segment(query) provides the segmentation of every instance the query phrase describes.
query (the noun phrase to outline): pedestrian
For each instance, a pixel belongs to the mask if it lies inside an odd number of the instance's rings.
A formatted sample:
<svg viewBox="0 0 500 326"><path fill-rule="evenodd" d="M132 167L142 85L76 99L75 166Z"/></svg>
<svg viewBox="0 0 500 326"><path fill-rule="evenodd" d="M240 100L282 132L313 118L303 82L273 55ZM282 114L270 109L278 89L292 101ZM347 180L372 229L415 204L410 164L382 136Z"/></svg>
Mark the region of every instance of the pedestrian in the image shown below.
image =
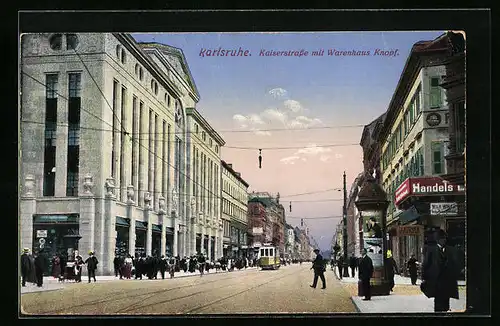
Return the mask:
<svg viewBox="0 0 500 326"><path fill-rule="evenodd" d="M351 274L354 279L355 277L355 273L357 265L357 258L353 255L352 254L349 261L349 265L351 270Z"/></svg>
<svg viewBox="0 0 500 326"><path fill-rule="evenodd" d="M318 277L321 278L322 284L322 289L326 289L326 282L325 278L324 273L326 269L324 260L321 254L319 249L315 249L314 252L317 256L313 262L313 266L310 268L314 270L314 275L313 284L309 287L316 288L318 280Z"/></svg>
<svg viewBox="0 0 500 326"><path fill-rule="evenodd" d="M52 259L52 275L55 279L59 279L59 278L61 275L61 271L60 258L55 254Z"/></svg>
<svg viewBox="0 0 500 326"><path fill-rule="evenodd" d="M159 268L162 280L163 279L165 278L165 272L167 268L167 261L164 255L161 255L161 257L159 261Z"/></svg>
<svg viewBox="0 0 500 326"><path fill-rule="evenodd" d="M371 289L370 280L373 274L373 270L374 270L372 261L370 257L368 257L366 247L362 251L362 257L359 263L358 270L358 276L361 283L361 287L364 298L363 300L371 300Z"/></svg>
<svg viewBox="0 0 500 326"><path fill-rule="evenodd" d="M415 254L412 254L410 259L408 260L407 264L407 268L410 275L412 285L416 285L417 277L417 266L418 262L416 258L415 259Z"/></svg>
<svg viewBox="0 0 500 326"><path fill-rule="evenodd" d="M343 277L343 266L344 260L342 255L340 254L337 260L337 265L339 277L342 281Z"/></svg>
<svg viewBox="0 0 500 326"><path fill-rule="evenodd" d="M26 285L26 281L30 282L29 281L31 270L32 268L30 258L29 251L28 247L23 249L23 253L21 256L21 268L22 286L25 287Z"/></svg>
<svg viewBox="0 0 500 326"><path fill-rule="evenodd" d="M75 253L74 267L73 265L74 271L74 279L77 283L81 282L82 266L84 265L83 258L79 255L79 251L77 250L75 250L74 255Z"/></svg>
<svg viewBox="0 0 500 326"><path fill-rule="evenodd" d="M95 272L97 268L98 262L97 258L95 257L93 252L91 250L89 253L89 257L86 259L85 264L87 265L88 275L88 283L91 283L91 279L92 277L95 283L96 281Z"/></svg>
<svg viewBox="0 0 500 326"><path fill-rule="evenodd" d="M38 287L42 287L43 285L43 276L46 265L46 263L45 258L43 254L43 250L40 250L36 255L34 262L35 267L36 283Z"/></svg>
<svg viewBox="0 0 500 326"><path fill-rule="evenodd" d="M169 266L169 270L170 278L174 278L175 273L176 269L176 264L177 262L175 258L173 256L170 260Z"/></svg>
<svg viewBox="0 0 500 326"><path fill-rule="evenodd" d="M333 258L331 258L330 267L331 265L331 270L334 271L335 263L335 259Z"/></svg>
<svg viewBox="0 0 500 326"><path fill-rule="evenodd" d="M122 277L122 275L120 270L121 266L121 260L119 256L117 255L115 255L113 262L115 277L118 277L119 274L121 279Z"/></svg>
<svg viewBox="0 0 500 326"><path fill-rule="evenodd" d="M396 262L392 256L392 254L391 250L387 250L387 256L385 264L387 280L389 281L390 287L390 291L393 292L393 289L395 285L395 281L394 280L395 274L399 274Z"/></svg>
<svg viewBox="0 0 500 326"><path fill-rule="evenodd" d="M198 258L197 260L199 264L200 277L203 276L205 269L205 263L206 261L204 255L200 253Z"/></svg>
<svg viewBox="0 0 500 326"><path fill-rule="evenodd" d="M124 277L127 279L131 279L132 268L133 266L133 262L132 258L130 254L127 254L127 256L124 261Z"/></svg>
<svg viewBox="0 0 500 326"><path fill-rule="evenodd" d="M439 229L435 234L436 245L430 246L426 253L422 267L422 276L421 291L429 298L434 298L434 312L447 312L450 308L450 298L459 299L458 286L457 282L460 269L458 268L455 248L446 244L446 234L443 230Z"/></svg>

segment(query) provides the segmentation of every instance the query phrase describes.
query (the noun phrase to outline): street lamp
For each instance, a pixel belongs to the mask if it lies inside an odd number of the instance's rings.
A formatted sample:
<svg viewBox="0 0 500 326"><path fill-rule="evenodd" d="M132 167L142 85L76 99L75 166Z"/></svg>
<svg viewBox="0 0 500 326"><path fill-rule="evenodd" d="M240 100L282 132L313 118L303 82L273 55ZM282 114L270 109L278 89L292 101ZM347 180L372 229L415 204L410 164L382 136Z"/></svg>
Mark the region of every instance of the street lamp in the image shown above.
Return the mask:
<svg viewBox="0 0 500 326"><path fill-rule="evenodd" d="M389 281L386 276L386 271L385 267L387 247L386 228L386 215L389 202L387 199L387 194L370 174L366 173L364 182L362 185L358 194L358 199L355 204L360 213L361 218L363 222L363 248L367 250L367 254L372 260L374 269L373 276L371 281L372 295L390 295L390 286ZM358 285L358 295L363 296L361 284L359 280Z"/></svg>

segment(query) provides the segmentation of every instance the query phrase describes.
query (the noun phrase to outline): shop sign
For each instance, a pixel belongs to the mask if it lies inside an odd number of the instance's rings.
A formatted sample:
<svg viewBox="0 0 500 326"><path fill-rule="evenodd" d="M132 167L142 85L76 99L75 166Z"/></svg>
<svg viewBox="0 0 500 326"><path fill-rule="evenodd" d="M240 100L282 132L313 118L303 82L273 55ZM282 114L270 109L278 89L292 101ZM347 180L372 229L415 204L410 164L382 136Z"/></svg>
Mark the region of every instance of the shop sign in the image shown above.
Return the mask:
<svg viewBox="0 0 500 326"><path fill-rule="evenodd" d="M457 215L458 213L458 207L457 203L430 203L430 211L431 215Z"/></svg>
<svg viewBox="0 0 500 326"><path fill-rule="evenodd" d="M423 234L423 226L421 225L407 225L403 226L399 226L398 231L398 235L399 237L408 236L418 236Z"/></svg>
<svg viewBox="0 0 500 326"><path fill-rule="evenodd" d="M37 230L37 238L46 238L47 236L47 230Z"/></svg>
<svg viewBox="0 0 500 326"><path fill-rule="evenodd" d="M242 244L241 249L248 249L248 246L247 245L243 245Z"/></svg>
<svg viewBox="0 0 500 326"><path fill-rule="evenodd" d="M259 242L254 242L253 246L256 247L260 247L263 245Z"/></svg>
<svg viewBox="0 0 500 326"><path fill-rule="evenodd" d="M252 234L255 235L259 235L263 234L263 228L261 227L253 227L252 230Z"/></svg>
<svg viewBox="0 0 500 326"><path fill-rule="evenodd" d="M409 178L404 181L396 190L395 195L395 205L399 205L403 200L412 195L432 195L439 194L441 195L450 193L461 193L465 191L465 187L461 185L457 185L449 182L439 177L424 177L420 178Z"/></svg>

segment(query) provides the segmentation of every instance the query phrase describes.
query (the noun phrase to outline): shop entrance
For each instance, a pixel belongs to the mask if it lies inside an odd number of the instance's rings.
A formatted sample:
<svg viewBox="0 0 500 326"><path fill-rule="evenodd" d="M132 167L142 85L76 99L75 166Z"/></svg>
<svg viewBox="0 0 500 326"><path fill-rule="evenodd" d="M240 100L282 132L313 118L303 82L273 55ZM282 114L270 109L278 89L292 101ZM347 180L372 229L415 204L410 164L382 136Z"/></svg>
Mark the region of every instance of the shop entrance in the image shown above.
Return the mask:
<svg viewBox="0 0 500 326"><path fill-rule="evenodd" d="M33 245L32 252L37 252L45 257L47 264L44 271L44 275L50 275L52 270L52 260L57 254L63 261L67 261L72 258L73 252L78 249L78 243L80 239L79 230L79 217L77 213L71 215L35 215L33 221Z"/></svg>

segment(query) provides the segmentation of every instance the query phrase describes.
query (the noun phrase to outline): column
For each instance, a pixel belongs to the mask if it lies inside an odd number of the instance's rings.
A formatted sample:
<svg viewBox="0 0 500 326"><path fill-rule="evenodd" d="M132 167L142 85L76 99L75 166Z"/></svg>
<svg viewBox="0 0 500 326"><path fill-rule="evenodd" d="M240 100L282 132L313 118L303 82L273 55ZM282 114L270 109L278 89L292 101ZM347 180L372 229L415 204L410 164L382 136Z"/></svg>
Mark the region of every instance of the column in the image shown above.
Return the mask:
<svg viewBox="0 0 500 326"><path fill-rule="evenodd" d="M208 237L208 241L207 256L209 261L211 261L211 232L212 234L211 229L211 224L207 229Z"/></svg>
<svg viewBox="0 0 500 326"><path fill-rule="evenodd" d="M133 184L127 187L127 217L130 223L129 230L129 243L128 248L129 254L133 257L135 256L136 230L135 224L136 226L134 211L135 203L134 201L136 193L135 193Z"/></svg>
<svg viewBox="0 0 500 326"><path fill-rule="evenodd" d="M95 250L94 246L95 218L95 201L94 196L92 192L93 183L93 179L91 175L87 174L84 178L83 188L84 190L83 194L80 197L80 218L79 233L82 238L79 240L78 248L81 253L87 253ZM102 252L98 254L102 255Z"/></svg>
<svg viewBox="0 0 500 326"><path fill-rule="evenodd" d="M115 210L116 206L115 183L114 178L111 177L106 179L105 211L104 215L106 219L105 234L105 240L106 244L104 252L101 253L102 255L100 260L103 261L102 267L103 269L102 273L105 275L111 275L114 273L113 262L115 252L116 240L116 229L115 231L116 215Z"/></svg>
<svg viewBox="0 0 500 326"><path fill-rule="evenodd" d="M154 167L154 172L155 176L154 180L154 202L152 206L154 210L158 210L159 204L159 199L160 195L164 195L161 193L162 187L162 181L163 177L161 171L162 171L163 145L162 147L163 134L161 120L156 114L155 117L155 156L154 160L156 163Z"/></svg>
<svg viewBox="0 0 500 326"><path fill-rule="evenodd" d="M200 229L201 236L200 247L200 252L203 253L205 248L204 247L204 237L205 231L204 233L205 226L204 228L205 222L204 220ZM204 219L206 215L202 214L201 213L200 218Z"/></svg>
<svg viewBox="0 0 500 326"><path fill-rule="evenodd" d="M191 206L190 213L190 219L189 217L190 223L190 229L191 233L190 242L190 249L188 253L189 255L193 255L196 254L196 198L193 196L190 201ZM195 168L195 165L193 165L193 168ZM196 187L196 183L195 186L193 187Z"/></svg>
<svg viewBox="0 0 500 326"><path fill-rule="evenodd" d="M144 221L147 222L146 243L146 255L151 255L152 247L152 222L150 219L151 201L151 197L149 192L145 192L144 195Z"/></svg>
<svg viewBox="0 0 500 326"><path fill-rule="evenodd" d="M214 255L215 255L214 259L218 259L220 257L219 255L218 236L218 221L217 223L214 227L213 231L214 235Z"/></svg>
<svg viewBox="0 0 500 326"><path fill-rule="evenodd" d="M161 195L159 198L159 209L158 213L159 217L159 220L161 224L161 232L160 251L160 255L165 255L166 251L166 221L165 198Z"/></svg>
<svg viewBox="0 0 500 326"><path fill-rule="evenodd" d="M29 174L25 176L24 193L21 198L20 205L20 228L21 248L28 248L33 251L33 216L36 212L35 185L35 179L34 175Z"/></svg>

